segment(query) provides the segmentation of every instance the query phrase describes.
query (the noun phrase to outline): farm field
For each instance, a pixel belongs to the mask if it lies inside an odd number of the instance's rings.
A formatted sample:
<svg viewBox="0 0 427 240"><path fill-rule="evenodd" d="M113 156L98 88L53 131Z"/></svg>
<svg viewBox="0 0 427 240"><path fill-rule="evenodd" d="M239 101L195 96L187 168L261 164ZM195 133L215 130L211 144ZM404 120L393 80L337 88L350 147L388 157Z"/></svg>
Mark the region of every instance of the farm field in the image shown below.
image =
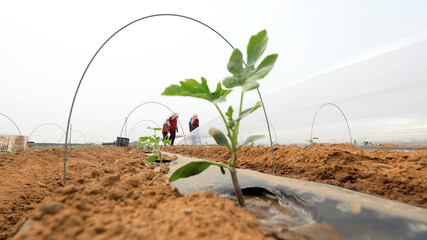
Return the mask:
<svg viewBox="0 0 427 240"><path fill-rule="evenodd" d="M183 196L169 184L164 176L168 171L168 167L163 167L157 172L153 170L154 166L145 167L147 157L141 149L129 149L117 160L118 147L104 147L96 148L70 149L67 164L67 185L63 188L63 149L28 150L24 152L11 154L5 153L0 154L0 184L1 188L0 201L0 239L11 239L25 222L28 216L32 219L28 230L19 235L14 239L44 239L48 237L54 239L163 239L167 238L178 239L195 239L207 236L214 239L269 239L262 227L254 216L236 206L234 202L210 191L200 194Z"/></svg>
<svg viewBox="0 0 427 240"><path fill-rule="evenodd" d="M408 152L387 150L378 150L372 151L360 150L353 146L342 144L326 145L315 144L311 147L303 148L296 145L274 145L276 175L333 185L383 198L402 202L427 209L427 150L421 150ZM269 174L273 174L273 166L271 148L260 146L255 147L245 146L238 153L238 167L257 171ZM164 151L226 163L231 160L231 155L225 147L217 146L188 146L188 155L184 146L165 147Z"/></svg>
<svg viewBox="0 0 427 240"><path fill-rule="evenodd" d="M63 188L63 149L28 150L20 153L0 153L0 239L8 239L15 235L27 218L31 218L30 226L25 232L18 234L16 239L43 239L49 236L58 239L104 239L112 237L116 239L162 239L166 238L183 239L209 238L216 239L275 239L260 224L254 216L236 206L234 202L211 192L183 196L167 182L165 175L169 170L167 166L155 171L153 166L146 166L146 151L131 147L122 149L122 156L118 159L118 147L89 147L69 150L67 165L67 185ZM301 148L297 146L275 146L275 154L277 175L330 184L426 208L426 172L427 150L408 152L386 151L363 151L344 144L325 146L316 144L307 148ZM239 151L239 168L247 168L266 173L272 174L271 150L267 147L257 147L247 146ZM225 148L217 146L188 146L188 155L223 162L231 158ZM166 151L185 155L185 146L166 147ZM302 239L311 239L306 235L302 236Z"/></svg>

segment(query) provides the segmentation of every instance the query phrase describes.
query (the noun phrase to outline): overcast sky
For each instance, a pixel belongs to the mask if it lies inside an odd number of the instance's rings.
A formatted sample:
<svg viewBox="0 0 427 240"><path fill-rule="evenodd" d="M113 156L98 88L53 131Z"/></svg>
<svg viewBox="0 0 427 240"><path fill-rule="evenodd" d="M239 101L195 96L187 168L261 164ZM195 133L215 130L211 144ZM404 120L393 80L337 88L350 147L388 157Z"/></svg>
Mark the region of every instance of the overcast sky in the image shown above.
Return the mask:
<svg viewBox="0 0 427 240"><path fill-rule="evenodd" d="M270 39L266 54L278 53L279 57L273 70L261 83L260 92L266 93L331 68L353 57L427 29L427 1L418 0L300 1L219 1L79 1L1 1L0 6L0 113L7 115L17 124L23 135L29 135L39 124L50 123L58 125L65 130L72 101L79 81L87 65L100 46L115 32L125 25L137 19L154 14L169 13L184 15L205 23L220 33L235 47L241 49L245 56L247 42L251 36L266 28ZM180 113L180 119L186 131L191 114L198 113L202 124L217 116L215 110L208 102L192 98L159 96L164 88L187 78L205 77L212 88L229 74L226 67L232 49L222 38L201 24L183 18L163 16L151 18L135 23L119 33L107 43L94 60L88 70L78 93L71 120L73 141L113 141L120 133L125 118L137 105L153 101L159 102ZM153 121L160 125L170 114L169 109L157 104L145 104L133 112L129 119L127 131L134 127L134 135L145 135L144 127L137 128L137 124L154 126ZM53 125L46 125L35 130L30 140L57 142L63 134L61 129ZM18 134L14 125L0 114L0 133ZM256 98L255 93L250 93L245 100ZM231 95L228 100L236 102L236 95Z"/></svg>

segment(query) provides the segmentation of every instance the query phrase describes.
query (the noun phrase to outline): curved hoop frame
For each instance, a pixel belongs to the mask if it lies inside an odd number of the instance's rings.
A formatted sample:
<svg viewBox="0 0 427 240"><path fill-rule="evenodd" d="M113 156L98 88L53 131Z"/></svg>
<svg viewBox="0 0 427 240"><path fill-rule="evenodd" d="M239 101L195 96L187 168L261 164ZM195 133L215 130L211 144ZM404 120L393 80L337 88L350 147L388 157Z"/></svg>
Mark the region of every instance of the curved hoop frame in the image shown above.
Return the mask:
<svg viewBox="0 0 427 240"><path fill-rule="evenodd" d="M154 124L158 127L160 128L160 126L155 122L151 120L145 119L143 120L141 120L133 125L130 131L128 132L127 137L131 138L129 137L133 136L131 134L135 127L140 123L145 121L150 122Z"/></svg>
<svg viewBox="0 0 427 240"><path fill-rule="evenodd" d="M154 101L149 101L151 102L145 102L141 104L140 104L131 111L125 119L124 123L123 123L120 135L120 139L122 136L123 131L125 124L126 124L128 119L133 112L138 108L146 104L158 104L165 107L173 113L174 113L172 109L169 108L169 107L162 103ZM187 143L186 143L184 130L181 123L179 119L178 120L178 121L181 127L184 137L186 149L186 153L187 151ZM120 155L120 143L119 145L119 157Z"/></svg>
<svg viewBox="0 0 427 240"><path fill-rule="evenodd" d="M260 119L258 120L252 124L249 130L247 138L248 137L249 137L251 131L254 125L259 122L264 121L266 120L264 119ZM275 129L271 123L269 123L269 124L273 130L276 140L276 144L278 142L277 137L277 135Z"/></svg>
<svg viewBox="0 0 427 240"><path fill-rule="evenodd" d="M75 141L77 141L82 137L85 139L86 145L88 142L86 137L85 134L80 131L73 128L72 131L77 131L75 132L80 133L81 136Z"/></svg>
<svg viewBox="0 0 427 240"><path fill-rule="evenodd" d="M352 144L352 137L349 125L346 117L344 113L336 104L332 103L326 103L319 107L319 108L316 112L312 122L311 132L311 136L310 139L313 139L313 129L315 120L317 116L317 115L322 108L327 105L331 105L334 106L340 111L344 118L347 125L348 131L349 132L350 144Z"/></svg>
<svg viewBox="0 0 427 240"><path fill-rule="evenodd" d="M22 135L22 134L20 130L13 120L6 115L2 113L0 113L0 114L4 116L8 119L14 124L18 131L20 135L21 137Z"/></svg>
<svg viewBox="0 0 427 240"><path fill-rule="evenodd" d="M53 123L44 123L42 124L41 124L32 130L33 131L29 134L28 139L29 141L30 139L30 138L36 129L37 129L45 125L51 125L55 126L59 128L63 131L63 134L59 140L58 143L60 142L62 138L66 133L64 129L58 125Z"/></svg>
<svg viewBox="0 0 427 240"><path fill-rule="evenodd" d="M166 16L175 17L180 17L186 19L191 20L200 24L208 28L215 33L220 37L234 50L234 48L229 41L218 32L214 29L208 25L196 19L182 15L176 14L154 14L137 19L127 24L118 30L107 39L100 47L96 52L86 67L83 73L75 92L71 106L68 118L67 125L65 142L64 147L64 187L66 184L66 163L67 143L68 133L73 109L77 94L85 75L91 64L97 55L100 51L114 36L127 27L133 24L142 20L154 17ZM261 101L267 123L267 127L269 132L271 149L272 153L273 161L273 174L275 174L275 166L274 153L271 136L270 128L268 123L268 119L263 101L259 89L257 88L258 93Z"/></svg>

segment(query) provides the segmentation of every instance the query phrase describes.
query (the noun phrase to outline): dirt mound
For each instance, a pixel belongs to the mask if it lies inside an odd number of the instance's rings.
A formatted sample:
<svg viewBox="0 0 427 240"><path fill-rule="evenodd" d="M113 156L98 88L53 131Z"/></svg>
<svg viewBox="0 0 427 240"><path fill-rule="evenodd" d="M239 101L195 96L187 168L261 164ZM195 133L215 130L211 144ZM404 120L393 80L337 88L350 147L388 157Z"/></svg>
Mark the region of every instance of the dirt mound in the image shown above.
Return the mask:
<svg viewBox="0 0 427 240"><path fill-rule="evenodd" d="M386 150L380 150L370 151L360 150L353 146L344 144L326 145L315 144L311 147L303 148L295 145L285 146L274 145L274 152L276 171L276 175L323 183L334 185L388 199L399 201L420 207L427 208L427 150L421 150L409 152ZM240 149L238 153L238 167L273 174L273 166L271 148L260 146L255 147L247 146ZM169 152L221 162L231 161L231 154L225 147L217 146L187 146L188 154L184 145L164 148Z"/></svg>
<svg viewBox="0 0 427 240"><path fill-rule="evenodd" d="M0 182L1 186L0 239L12 237L23 224L26 230L19 233L15 239L111 239L194 239L199 238L222 239L270 239L256 218L235 205L235 203L209 191L201 194L195 193L184 197L167 182L163 175L169 171L168 167L163 167L157 172L153 170L154 166L145 167L147 157L142 150L130 148L122 152L119 160L116 147L69 149L67 165L67 185L62 188L63 164L63 149L41 150L34 150L13 154L0 154Z"/></svg>

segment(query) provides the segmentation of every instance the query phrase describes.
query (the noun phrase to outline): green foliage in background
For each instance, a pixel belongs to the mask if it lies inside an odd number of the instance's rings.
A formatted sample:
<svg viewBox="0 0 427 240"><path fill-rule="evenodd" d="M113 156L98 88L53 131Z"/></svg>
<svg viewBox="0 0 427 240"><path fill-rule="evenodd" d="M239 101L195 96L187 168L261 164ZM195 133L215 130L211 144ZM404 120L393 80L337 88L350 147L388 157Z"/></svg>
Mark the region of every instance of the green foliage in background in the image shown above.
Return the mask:
<svg viewBox="0 0 427 240"><path fill-rule="evenodd" d="M171 143L170 142L170 140L164 140L164 144L162 145L159 143L163 140L160 139L162 138L156 135L157 131L161 131L163 129L159 128L155 128L147 127L147 129L155 130L154 131L154 135L150 136L139 137L139 141L143 144L145 148L153 152L154 154L147 159L148 162L154 162L157 160L159 160L162 166L163 163L162 160L162 152L165 144Z"/></svg>

